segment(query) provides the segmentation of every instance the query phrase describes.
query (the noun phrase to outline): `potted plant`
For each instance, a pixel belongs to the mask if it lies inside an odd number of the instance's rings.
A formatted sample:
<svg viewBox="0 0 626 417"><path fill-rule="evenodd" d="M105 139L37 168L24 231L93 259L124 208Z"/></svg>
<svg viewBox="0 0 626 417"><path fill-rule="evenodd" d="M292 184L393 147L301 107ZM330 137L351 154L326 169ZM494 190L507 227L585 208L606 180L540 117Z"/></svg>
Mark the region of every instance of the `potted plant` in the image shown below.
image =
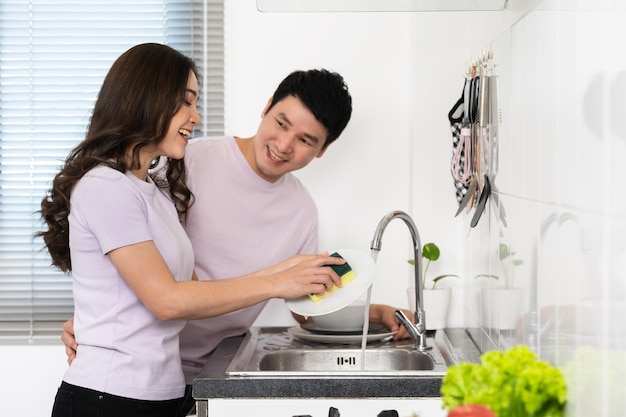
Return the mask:
<svg viewBox="0 0 626 417"><path fill-rule="evenodd" d="M514 272L516 267L522 265L523 261L515 257L516 253L512 251L509 245L500 242L498 252L498 256L502 278L502 286L496 287L483 288L482 293L482 311L481 318L483 326L503 330L507 330L514 329L521 312L523 293L522 289L514 287ZM483 277L490 278L500 281L500 275L492 274L479 274L475 278Z"/></svg>
<svg viewBox="0 0 626 417"><path fill-rule="evenodd" d="M424 308L426 315L426 330L433 330L445 328L448 313L451 294L450 288L437 288L437 284L443 279L447 277L454 277L459 278L459 276L454 274L445 274L434 277L432 280L427 280L428 272L431 262L438 260L441 253L439 247L434 243L431 242L424 245L422 249L422 258L424 263L422 289ZM415 288L409 287L407 291L410 308L415 312ZM410 259L408 263L414 266L414 260Z"/></svg>

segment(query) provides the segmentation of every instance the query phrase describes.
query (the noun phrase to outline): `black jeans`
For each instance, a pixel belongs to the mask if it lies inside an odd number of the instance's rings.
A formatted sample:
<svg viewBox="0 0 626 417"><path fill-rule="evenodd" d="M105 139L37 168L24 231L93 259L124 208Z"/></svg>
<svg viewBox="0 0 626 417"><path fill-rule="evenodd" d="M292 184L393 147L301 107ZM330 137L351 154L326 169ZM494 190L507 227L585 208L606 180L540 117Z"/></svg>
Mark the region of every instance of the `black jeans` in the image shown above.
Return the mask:
<svg viewBox="0 0 626 417"><path fill-rule="evenodd" d="M173 417L182 402L182 398L178 399L159 401L140 400L122 397L100 392L62 382L55 398L51 417Z"/></svg>
<svg viewBox="0 0 626 417"><path fill-rule="evenodd" d="M192 396L192 385L186 385L185 390L185 394L176 413L176 417L186 417L193 409L195 412L195 400Z"/></svg>

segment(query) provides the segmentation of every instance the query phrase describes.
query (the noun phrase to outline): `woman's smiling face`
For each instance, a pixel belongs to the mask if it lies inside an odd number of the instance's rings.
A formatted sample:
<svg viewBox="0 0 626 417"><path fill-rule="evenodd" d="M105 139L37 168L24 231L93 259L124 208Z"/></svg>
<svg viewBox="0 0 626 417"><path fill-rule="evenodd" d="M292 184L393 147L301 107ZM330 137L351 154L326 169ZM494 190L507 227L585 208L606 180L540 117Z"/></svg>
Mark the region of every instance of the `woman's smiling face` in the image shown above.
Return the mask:
<svg viewBox="0 0 626 417"><path fill-rule="evenodd" d="M199 95L197 78L194 73L190 71L184 102L180 109L176 112L171 121L167 134L159 144L157 148L157 155L175 159L179 159L183 158L188 139L190 138L195 126L201 124L201 118L197 109L197 102Z"/></svg>

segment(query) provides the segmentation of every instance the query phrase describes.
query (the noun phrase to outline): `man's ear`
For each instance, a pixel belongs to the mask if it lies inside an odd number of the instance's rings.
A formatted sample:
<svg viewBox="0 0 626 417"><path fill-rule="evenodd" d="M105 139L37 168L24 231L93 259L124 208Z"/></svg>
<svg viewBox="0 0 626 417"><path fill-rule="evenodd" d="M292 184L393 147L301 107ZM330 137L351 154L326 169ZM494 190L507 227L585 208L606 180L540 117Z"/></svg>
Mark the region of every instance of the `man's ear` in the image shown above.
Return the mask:
<svg viewBox="0 0 626 417"><path fill-rule="evenodd" d="M326 146L324 147L320 150L316 156L316 158L318 158L322 157L328 147L329 146Z"/></svg>
<svg viewBox="0 0 626 417"><path fill-rule="evenodd" d="M267 102L261 114L261 118L264 118L268 111L272 101L272 97L270 97Z"/></svg>

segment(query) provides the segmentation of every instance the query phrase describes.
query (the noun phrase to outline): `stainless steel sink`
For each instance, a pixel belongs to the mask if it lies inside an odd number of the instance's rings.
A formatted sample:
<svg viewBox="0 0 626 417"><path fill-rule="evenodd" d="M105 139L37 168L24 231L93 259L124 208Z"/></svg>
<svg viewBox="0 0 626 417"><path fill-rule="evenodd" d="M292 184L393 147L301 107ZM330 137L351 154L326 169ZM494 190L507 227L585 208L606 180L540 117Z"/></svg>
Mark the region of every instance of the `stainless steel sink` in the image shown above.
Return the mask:
<svg viewBox="0 0 626 417"><path fill-rule="evenodd" d="M456 331L438 331L429 333L427 343L432 348L425 352L417 351L413 339L397 341L383 340L368 344L364 352L360 350L360 345L323 344L300 340L292 335L287 328L253 328L245 336L225 339L213 353L205 368L194 381L192 394L197 401L199 417L208 417L208 402L214 399L277 399L326 398L330 399L379 398L399 399L439 397L442 380L449 366L460 361L476 361L479 353L463 328Z"/></svg>
<svg viewBox="0 0 626 417"><path fill-rule="evenodd" d="M433 358L427 354L415 350L386 348L388 349L367 349L363 351L359 349L297 349L266 353L259 362L259 371L278 371L301 372L324 371L387 371L420 370L432 371L434 367Z"/></svg>
<svg viewBox="0 0 626 417"><path fill-rule="evenodd" d="M350 345L324 344L302 341L287 332L261 328L251 332L244 340L227 367L225 374L230 377L240 376L253 377L294 377L298 376L356 374L375 376L396 376L400 374L407 376L443 376L447 370L448 364L456 362L442 343L431 336L428 340L433 349L423 352L416 350L414 341L410 339L399 341L389 340L368 344L365 350L361 350L359 345Z"/></svg>

